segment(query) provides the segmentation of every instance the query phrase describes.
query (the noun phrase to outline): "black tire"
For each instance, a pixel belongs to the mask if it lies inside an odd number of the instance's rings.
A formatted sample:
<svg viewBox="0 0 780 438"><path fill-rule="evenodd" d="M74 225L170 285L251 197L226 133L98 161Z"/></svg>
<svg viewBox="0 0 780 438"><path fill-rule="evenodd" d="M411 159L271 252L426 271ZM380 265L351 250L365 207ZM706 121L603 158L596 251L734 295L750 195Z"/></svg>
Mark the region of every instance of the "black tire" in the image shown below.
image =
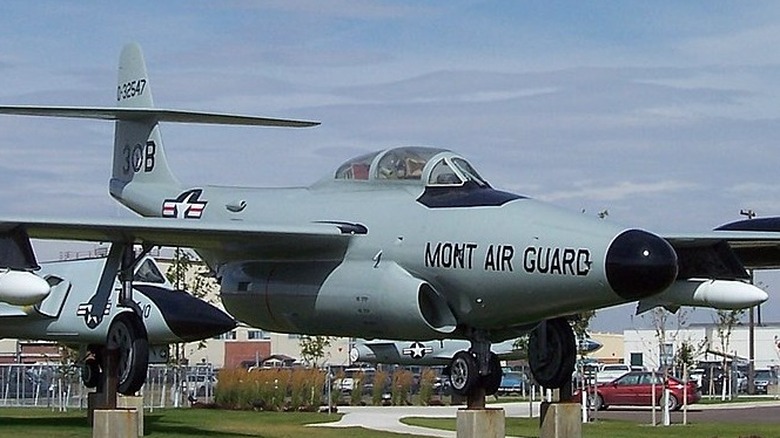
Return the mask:
<svg viewBox="0 0 780 438"><path fill-rule="evenodd" d="M479 370L475 358L470 352L464 351L459 351L453 358L450 367L450 381L453 391L458 395L467 396L469 393L479 381Z"/></svg>
<svg viewBox="0 0 780 438"><path fill-rule="evenodd" d="M107 340L107 349L116 348L120 351L117 365L118 379L117 392L126 395L132 395L139 391L145 382L148 365L148 341L145 328L137 316L130 312L124 312L114 318L109 329Z"/></svg>
<svg viewBox="0 0 780 438"><path fill-rule="evenodd" d="M555 389L562 388L566 383L570 382L575 368L576 352L576 343L572 328L564 318L558 318L542 322L546 325L546 342L542 343L539 332L541 328L541 324L531 332L528 343L528 352L529 365L536 382L546 388Z"/></svg>
<svg viewBox="0 0 780 438"><path fill-rule="evenodd" d="M681 406L679 402L676 397L672 394L670 393L668 396L667 404L670 412L679 409Z"/></svg>
<svg viewBox="0 0 780 438"><path fill-rule="evenodd" d="M94 356L90 356L85 359L81 367L81 379L85 387L92 389L97 387L102 376L100 365L98 358Z"/></svg>
<svg viewBox="0 0 780 438"><path fill-rule="evenodd" d="M488 396L493 395L497 393L501 383L503 373L501 368L499 359L495 353L490 352L489 357L489 374L485 376L480 376L480 383L485 390L485 394Z"/></svg>
<svg viewBox="0 0 780 438"><path fill-rule="evenodd" d="M597 393L593 394L589 394L588 399L588 403L590 408L592 408L596 410L602 410L606 408L603 401L603 397L600 394Z"/></svg>

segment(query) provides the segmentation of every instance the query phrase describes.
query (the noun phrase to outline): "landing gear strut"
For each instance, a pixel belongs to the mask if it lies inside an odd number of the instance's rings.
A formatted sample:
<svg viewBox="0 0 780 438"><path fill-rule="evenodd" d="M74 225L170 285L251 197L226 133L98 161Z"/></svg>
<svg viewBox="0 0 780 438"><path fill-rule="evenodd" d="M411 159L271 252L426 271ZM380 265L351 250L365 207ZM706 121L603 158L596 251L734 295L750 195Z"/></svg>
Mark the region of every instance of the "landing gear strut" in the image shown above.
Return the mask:
<svg viewBox="0 0 780 438"><path fill-rule="evenodd" d="M97 387L98 391L106 391L101 387L106 373L110 373L118 387L110 389L125 395L131 395L137 392L144 383L148 366L148 338L138 305L133 298L133 275L134 267L143 256L151 250L150 246L144 246L140 255L136 256L132 244L116 244L112 245L95 294L90 298L85 315L85 322L91 329L100 326L108 312L110 299L114 289L114 284L118 275L121 286L118 298L118 307L129 309L115 316L109 326L105 345L90 345L87 349L82 368L82 382L89 388ZM107 369L106 350L116 351L117 357L113 369Z"/></svg>

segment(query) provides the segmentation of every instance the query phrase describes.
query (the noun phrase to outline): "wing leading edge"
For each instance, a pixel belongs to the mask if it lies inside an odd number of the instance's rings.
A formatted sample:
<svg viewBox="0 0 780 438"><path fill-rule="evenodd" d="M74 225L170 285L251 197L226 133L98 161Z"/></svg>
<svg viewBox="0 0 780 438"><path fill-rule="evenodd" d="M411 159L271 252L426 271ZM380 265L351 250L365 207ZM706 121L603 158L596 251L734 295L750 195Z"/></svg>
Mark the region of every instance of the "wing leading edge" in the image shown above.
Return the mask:
<svg viewBox="0 0 780 438"><path fill-rule="evenodd" d="M224 224L177 221L167 219L133 218L95 220L77 219L71 220L35 218L31 219L0 219L0 233L20 227L26 231L30 238L140 244L156 246L180 246L220 252L229 258L280 259L294 259L315 257L319 260L341 260L356 228L344 227L342 223L316 223L300 226L278 225L263 225L240 222L232 222Z"/></svg>
<svg viewBox="0 0 780 438"><path fill-rule="evenodd" d="M761 269L780 269L780 228L775 231L740 231L735 228L725 228L721 227L711 232L698 234L680 235L669 235L663 236L674 248L677 253L680 267L678 278L683 279L689 278L732 279L747 279L749 276L746 270Z"/></svg>

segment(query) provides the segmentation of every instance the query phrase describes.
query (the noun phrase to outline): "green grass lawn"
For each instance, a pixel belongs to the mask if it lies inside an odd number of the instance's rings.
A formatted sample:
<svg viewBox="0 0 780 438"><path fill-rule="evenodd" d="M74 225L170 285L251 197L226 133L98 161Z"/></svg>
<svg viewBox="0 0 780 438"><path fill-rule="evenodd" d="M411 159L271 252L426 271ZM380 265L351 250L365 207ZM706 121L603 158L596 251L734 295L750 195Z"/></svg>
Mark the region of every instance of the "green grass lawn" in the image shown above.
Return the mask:
<svg viewBox="0 0 780 438"><path fill-rule="evenodd" d="M583 424L583 437L638 438L669 438L673 437L698 438L780 438L780 424L742 424L720 423L679 425L653 427L648 425L642 425L627 421L609 420L600 420L598 423ZM534 437L539 437L539 419L515 418L506 418L506 434L511 436ZM456 424L455 419L413 418L407 418L401 422L411 425L451 430L455 430Z"/></svg>
<svg viewBox="0 0 780 438"><path fill-rule="evenodd" d="M339 416L314 413L285 413L232 411L197 409L165 409L145 414L145 435L153 438L194 437L252 437L275 438L301 437L344 438L384 438L409 436L367 430L359 428L309 428L307 424L335 421ZM583 425L583 437L668 438L672 437L699 438L780 438L780 424L737 424L717 423L653 427L625 421L602 420L597 423ZM0 436L31 438L92 437L91 428L86 424L86 411L72 410L66 413L53 412L44 408L0 408ZM508 418L506 424L507 435L529 437L539 437L538 419ZM410 418L403 421L408 424L451 430L455 430L455 419Z"/></svg>
<svg viewBox="0 0 780 438"><path fill-rule="evenodd" d="M153 438L196 437L252 437L275 438L305 437L340 438L377 438L408 437L408 435L371 431L360 428L309 428L306 424L334 421L338 419L338 415L331 415L315 413L285 413L232 411L197 409L165 409L145 413L145 435ZM91 437L93 432L86 422L86 411L72 410L66 413L53 412L44 408L0 408L0 436L5 437L38 438Z"/></svg>

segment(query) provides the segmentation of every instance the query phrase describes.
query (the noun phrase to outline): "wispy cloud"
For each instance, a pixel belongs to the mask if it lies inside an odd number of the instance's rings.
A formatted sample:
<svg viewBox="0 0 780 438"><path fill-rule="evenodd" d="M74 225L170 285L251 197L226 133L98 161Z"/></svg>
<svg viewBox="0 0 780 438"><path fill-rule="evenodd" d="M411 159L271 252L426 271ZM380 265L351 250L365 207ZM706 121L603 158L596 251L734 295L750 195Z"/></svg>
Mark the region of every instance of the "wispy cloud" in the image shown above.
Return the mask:
<svg viewBox="0 0 780 438"><path fill-rule="evenodd" d="M597 186L589 183L579 184L568 190L540 194L539 198L550 202L571 199L581 199L597 201L616 201L640 197L652 197L669 193L695 189L697 188L697 184L679 181L664 181L643 183L627 181L623 181L612 185Z"/></svg>

